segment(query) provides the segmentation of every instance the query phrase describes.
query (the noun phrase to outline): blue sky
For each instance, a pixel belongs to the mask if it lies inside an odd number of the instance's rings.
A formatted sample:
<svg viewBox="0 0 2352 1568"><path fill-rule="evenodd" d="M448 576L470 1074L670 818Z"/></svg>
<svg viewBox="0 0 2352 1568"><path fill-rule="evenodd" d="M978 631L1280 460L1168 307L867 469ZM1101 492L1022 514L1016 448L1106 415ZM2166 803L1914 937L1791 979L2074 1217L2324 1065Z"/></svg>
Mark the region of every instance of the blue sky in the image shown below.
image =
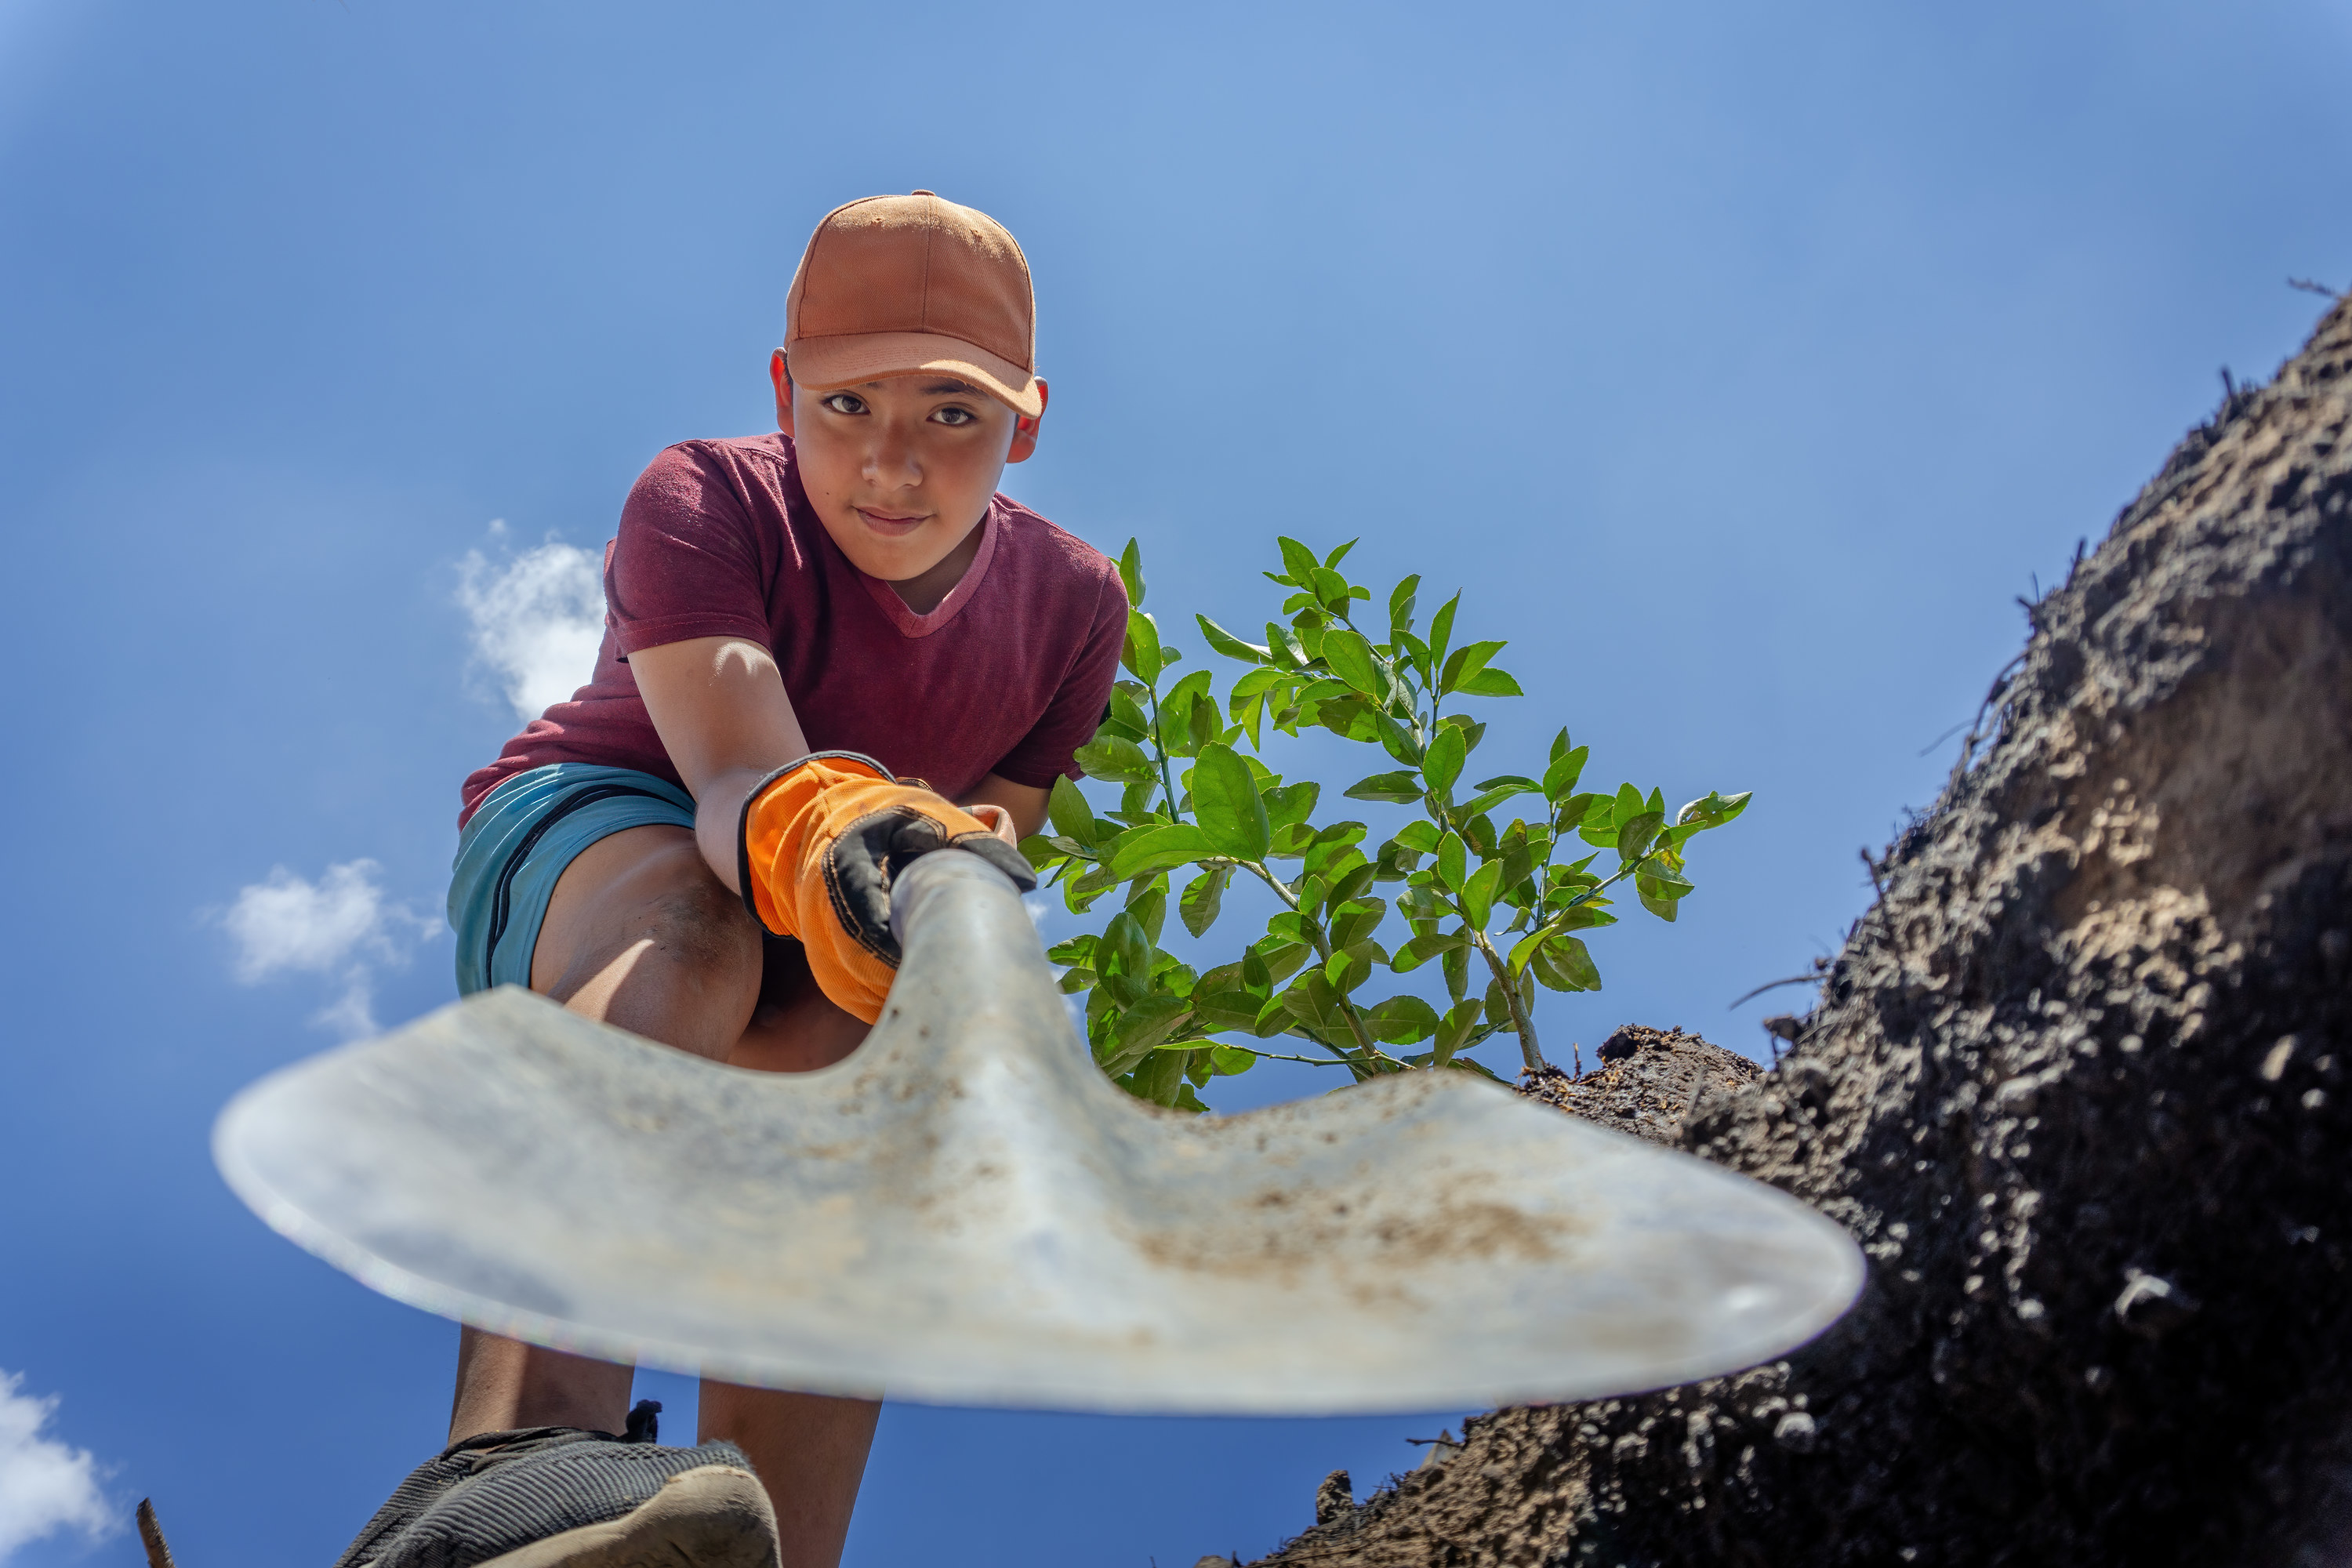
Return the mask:
<svg viewBox="0 0 2352 1568"><path fill-rule="evenodd" d="M333 1041L362 1007L390 1025L451 994L443 897L459 782L515 725L461 595L548 543L595 550L635 473L668 441L769 428L762 366L807 228L840 200L924 185L1003 218L1034 258L1053 406L1043 449L1007 489L1097 545L1142 538L1161 620L1264 621L1273 535L1362 540L1350 569L1453 586L1531 696L1498 705L1480 761L1501 772L1567 722L1609 779L1758 793L1744 821L1702 842L1682 923L1631 920L1593 944L1609 989L1546 1004L1553 1055L1627 1020L1686 1025L1753 1051L1765 1005L1728 1000L1832 949L1867 897L1855 851L1933 795L1990 677L2021 643L2017 595L2053 582L2220 394L2217 367L2265 375L2320 311L2290 274L2352 287L2352 6L2333 3L1739 6L839 6L0 0L0 480L15 621L0 1089L13 1174L1 1195L0 1493L0 1560L18 1565L139 1563L135 1537L79 1528L154 1495L187 1568L327 1562L444 1426L453 1330L371 1295L263 1231L217 1183L205 1150L211 1116L241 1083ZM1262 1551L1308 1523L1315 1483L1345 1466L1364 1491L1451 1414L1329 1423L1118 1420L891 1408L848 1561L1136 1564ZM1229 1086L1228 1109L1319 1088L1307 1068L1265 1068ZM511 592L485 613L519 668L540 617ZM644 1379L690 1432L690 1384ZM1353 762L1309 746L1304 772Z"/></svg>

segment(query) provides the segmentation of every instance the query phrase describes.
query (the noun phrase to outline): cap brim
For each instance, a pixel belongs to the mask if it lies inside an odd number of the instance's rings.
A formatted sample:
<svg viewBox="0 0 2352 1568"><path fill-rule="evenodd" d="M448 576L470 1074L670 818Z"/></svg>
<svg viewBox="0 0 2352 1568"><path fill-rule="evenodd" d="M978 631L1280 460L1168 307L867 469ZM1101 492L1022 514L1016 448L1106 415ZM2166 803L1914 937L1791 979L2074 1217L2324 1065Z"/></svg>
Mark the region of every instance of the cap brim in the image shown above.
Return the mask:
<svg viewBox="0 0 2352 1568"><path fill-rule="evenodd" d="M828 391L891 375L920 374L949 374L971 383L1019 414L1034 418L1043 412L1044 402L1035 374L971 343L942 335L915 332L894 332L803 338L787 346L788 366L795 384L818 391Z"/></svg>

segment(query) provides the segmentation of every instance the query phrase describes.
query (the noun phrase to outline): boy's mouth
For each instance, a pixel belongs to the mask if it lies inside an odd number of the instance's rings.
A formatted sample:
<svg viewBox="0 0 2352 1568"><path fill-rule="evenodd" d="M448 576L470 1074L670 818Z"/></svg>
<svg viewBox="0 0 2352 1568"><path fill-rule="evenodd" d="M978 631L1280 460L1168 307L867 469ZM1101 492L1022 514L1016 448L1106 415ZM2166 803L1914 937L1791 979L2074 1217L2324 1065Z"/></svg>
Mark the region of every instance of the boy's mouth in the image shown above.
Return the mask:
<svg viewBox="0 0 2352 1568"><path fill-rule="evenodd" d="M854 507L856 510L869 529L887 538L904 537L918 530L929 519L922 515L898 514L862 507Z"/></svg>

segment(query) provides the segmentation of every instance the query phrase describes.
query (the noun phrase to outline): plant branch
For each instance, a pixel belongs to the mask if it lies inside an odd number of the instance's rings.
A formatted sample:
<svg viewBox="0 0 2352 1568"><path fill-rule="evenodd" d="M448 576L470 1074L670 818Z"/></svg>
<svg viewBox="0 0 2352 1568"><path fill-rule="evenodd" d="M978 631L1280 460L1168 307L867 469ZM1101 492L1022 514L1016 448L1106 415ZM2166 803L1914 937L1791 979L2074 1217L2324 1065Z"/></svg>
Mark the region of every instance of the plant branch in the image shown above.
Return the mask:
<svg viewBox="0 0 2352 1568"><path fill-rule="evenodd" d="M1506 1006L1521 1045L1524 1065L1529 1072L1542 1072L1547 1065L1540 1053L1532 1020L1528 1015L1514 977L1510 974L1507 964L1483 931L1472 931L1472 943L1486 961L1506 1001Z"/></svg>
<svg viewBox="0 0 2352 1568"><path fill-rule="evenodd" d="M1171 823L1179 823L1182 820L1178 809L1163 731L1155 679L1145 683L1151 705L1151 739L1154 752L1157 756Z"/></svg>

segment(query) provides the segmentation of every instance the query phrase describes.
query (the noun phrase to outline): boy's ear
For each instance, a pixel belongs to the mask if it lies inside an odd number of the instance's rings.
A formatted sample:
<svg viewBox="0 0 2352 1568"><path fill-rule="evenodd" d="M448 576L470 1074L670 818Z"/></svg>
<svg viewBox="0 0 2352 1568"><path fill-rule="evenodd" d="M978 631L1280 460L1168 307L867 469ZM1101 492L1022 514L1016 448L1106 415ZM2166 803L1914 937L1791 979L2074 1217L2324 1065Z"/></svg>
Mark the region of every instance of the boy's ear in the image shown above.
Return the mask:
<svg viewBox="0 0 2352 1568"><path fill-rule="evenodd" d="M794 436L793 410L793 385L784 352L781 347L772 352L769 370L775 395L777 425L780 430L787 436Z"/></svg>
<svg viewBox="0 0 2352 1568"><path fill-rule="evenodd" d="M1040 402L1040 410L1037 416L1016 416L1016 430L1006 458L1007 463L1019 463L1033 455L1038 442L1043 417L1049 399L1049 389L1045 378L1040 377L1034 381Z"/></svg>

